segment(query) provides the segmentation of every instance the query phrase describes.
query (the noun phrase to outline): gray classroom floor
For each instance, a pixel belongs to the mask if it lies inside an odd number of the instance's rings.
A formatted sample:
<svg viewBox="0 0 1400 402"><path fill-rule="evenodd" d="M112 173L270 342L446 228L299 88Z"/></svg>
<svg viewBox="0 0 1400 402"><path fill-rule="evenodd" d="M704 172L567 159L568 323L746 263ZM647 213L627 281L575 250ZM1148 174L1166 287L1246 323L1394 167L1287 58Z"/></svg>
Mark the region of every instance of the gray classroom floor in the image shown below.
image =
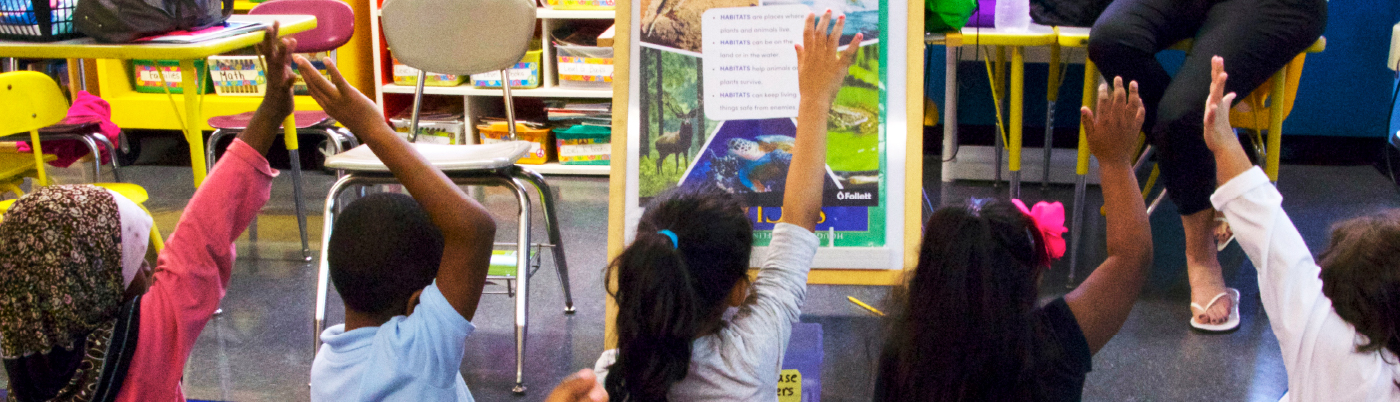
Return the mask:
<svg viewBox="0 0 1400 402"><path fill-rule="evenodd" d="M1155 269L1124 329L1096 357L1083 394L1089 401L1167 400L1277 401L1287 386L1277 343L1259 303L1255 271L1236 244L1221 254L1227 283L1243 292L1241 329L1231 335L1200 335L1188 330L1188 294L1179 220L1169 201L1151 219L1156 250ZM289 173L275 180L272 200L264 210L257 244L241 239L232 284L223 303L224 314L209 322L186 367L185 388L189 398L232 401L292 401L308 399L307 379L312 358L311 335L315 266L294 260L297 248ZM608 182L605 178L553 176L548 178L557 191L577 315L563 315L562 293L548 257L532 284L526 372L529 394L519 398L509 392L514 378L512 300L502 295L486 295L474 320L478 330L470 337L461 373L478 401L539 401L562 376L592 365L602 350L604 321L602 270L605 264ZM846 301L849 294L880 307L889 288L856 286L810 286L801 321L821 323L824 331L823 401L869 401L881 321ZM1330 222L1384 208L1400 207L1400 193L1372 166L1286 166L1282 167L1284 206L1314 252L1322 249ZM153 197L146 203L168 234L193 191L188 167L137 166L124 169L127 180L144 186ZM940 183L937 163L926 169L928 195L933 203L1002 194L989 183ZM333 177L320 172L306 172L313 248L319 249L322 201ZM483 199L500 221L499 240L514 239L514 199L502 189L488 189ZM1091 212L1081 266L1090 268L1103 259L1103 219ZM1038 184L1027 184L1022 198L1072 201L1071 186L1053 185L1043 193ZM1052 297L1065 293L1066 260L1061 260L1047 275L1042 295ZM343 310L332 295L329 322L341 323ZM1101 203L1096 187L1089 188L1088 211L1096 211ZM536 236L543 231L537 217Z"/></svg>

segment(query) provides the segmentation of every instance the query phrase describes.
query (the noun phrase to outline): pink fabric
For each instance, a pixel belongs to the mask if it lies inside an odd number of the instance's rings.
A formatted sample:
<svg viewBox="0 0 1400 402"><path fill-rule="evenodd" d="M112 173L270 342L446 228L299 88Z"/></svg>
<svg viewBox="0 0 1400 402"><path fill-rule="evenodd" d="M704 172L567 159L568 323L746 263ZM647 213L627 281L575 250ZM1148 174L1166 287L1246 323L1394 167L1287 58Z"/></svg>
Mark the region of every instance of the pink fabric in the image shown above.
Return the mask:
<svg viewBox="0 0 1400 402"><path fill-rule="evenodd" d="M190 201L159 257L152 285L142 299L138 343L131 364L118 397L118 401L184 401L181 384L185 364L200 333L217 308L229 282L235 256L234 243L269 198L272 180L277 175L261 154L237 138Z"/></svg>
<svg viewBox="0 0 1400 402"><path fill-rule="evenodd" d="M79 91L68 111L65 122L82 121L97 121L100 126L100 130L113 144L117 144L120 128L111 121L111 107L104 99L84 91ZM58 157L49 163L56 167L66 168L89 153L89 148L75 140L60 140L56 141L41 141L43 149L46 154L53 154ZM111 157L109 149L98 147L105 152L101 157L100 163L108 163ZM20 152L31 152L28 142L20 142L18 148Z"/></svg>
<svg viewBox="0 0 1400 402"><path fill-rule="evenodd" d="M1033 208L1028 208L1020 199L1012 199L1013 203L1024 213L1032 218L1045 241L1045 249L1051 260L1060 259L1066 252L1066 242L1062 235L1069 230L1064 226L1065 218L1064 205L1059 202L1049 203L1043 202L1037 202Z"/></svg>

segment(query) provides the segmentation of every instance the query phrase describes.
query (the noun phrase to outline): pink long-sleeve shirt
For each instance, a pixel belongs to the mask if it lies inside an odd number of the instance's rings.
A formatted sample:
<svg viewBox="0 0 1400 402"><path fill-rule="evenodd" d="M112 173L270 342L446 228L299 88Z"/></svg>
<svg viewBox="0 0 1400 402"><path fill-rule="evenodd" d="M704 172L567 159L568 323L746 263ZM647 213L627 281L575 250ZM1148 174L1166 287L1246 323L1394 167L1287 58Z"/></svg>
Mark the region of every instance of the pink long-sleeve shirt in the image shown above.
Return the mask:
<svg viewBox="0 0 1400 402"><path fill-rule="evenodd" d="M191 199L158 259L153 282L141 302L139 333L137 346L118 397L118 401L185 401L181 385L184 366L200 333L217 308L229 282L236 253L234 243L269 198L272 179L277 175L262 155L237 138Z"/></svg>

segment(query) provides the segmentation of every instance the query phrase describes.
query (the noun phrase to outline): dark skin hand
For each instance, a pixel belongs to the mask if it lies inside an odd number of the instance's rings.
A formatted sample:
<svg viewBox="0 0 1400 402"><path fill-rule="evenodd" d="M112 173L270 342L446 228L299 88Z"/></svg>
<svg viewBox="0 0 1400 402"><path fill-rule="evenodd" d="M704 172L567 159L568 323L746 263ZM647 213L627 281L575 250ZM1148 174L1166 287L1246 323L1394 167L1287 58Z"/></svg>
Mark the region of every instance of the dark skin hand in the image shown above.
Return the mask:
<svg viewBox="0 0 1400 402"><path fill-rule="evenodd" d="M1081 115L1089 147L1099 163L1101 184L1107 223L1107 258L1083 283L1064 297L1083 333L1091 352L1096 353L1119 331L1132 309L1152 264L1152 238L1143 200L1132 168L1136 154L1136 140L1145 118L1145 112L1135 81L1125 87L1122 77L1115 77L1112 89L1105 84L1099 87L1097 108L1091 110L1087 107L1082 108Z"/></svg>
<svg viewBox="0 0 1400 402"><path fill-rule="evenodd" d="M281 124L294 110L293 94L292 89L296 76L292 71L290 65L297 43L293 38L277 38L281 24L274 22L273 26L265 30L263 41L256 46L259 55L263 58L267 81L267 90L263 101L253 116L249 125L238 137L261 154L266 154L275 138L279 133Z"/></svg>
<svg viewBox="0 0 1400 402"><path fill-rule="evenodd" d="M237 137L261 154L266 154L278 132L282 121L294 111L292 86L296 76L290 69L291 56L296 47L296 40L292 38L278 38L280 23L274 22L273 26L265 30L263 41L255 46L264 61L268 83L266 96L255 113L247 129L241 133ZM128 301L146 292L152 282L153 271L151 263L155 258L153 250L148 250L148 256L124 293L124 301Z"/></svg>
<svg viewBox="0 0 1400 402"><path fill-rule="evenodd" d="M323 59L332 81L326 81L306 59L297 56L295 60L308 87L309 93L326 112L357 135L373 152L424 209L443 235L444 247L436 282L443 295L460 315L469 320L473 318L484 286L495 235L495 222L486 209L476 201L469 197L440 170L432 165L411 145L388 126L376 104L345 81L331 59ZM346 331L365 326L377 326L386 321L387 317L370 317L347 308Z"/></svg>

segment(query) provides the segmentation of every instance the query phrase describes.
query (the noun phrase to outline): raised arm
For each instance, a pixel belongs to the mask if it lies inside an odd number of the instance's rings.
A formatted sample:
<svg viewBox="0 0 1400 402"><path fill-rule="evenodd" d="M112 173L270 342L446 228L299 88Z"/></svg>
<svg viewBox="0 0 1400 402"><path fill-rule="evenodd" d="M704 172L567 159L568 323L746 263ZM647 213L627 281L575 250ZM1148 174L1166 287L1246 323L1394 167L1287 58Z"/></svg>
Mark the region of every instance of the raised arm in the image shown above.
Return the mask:
<svg viewBox="0 0 1400 402"><path fill-rule="evenodd" d="M1096 111L1082 108L1081 115L1089 145L1099 164L1101 186L1107 218L1107 258L1082 284L1064 297L1078 323L1092 352L1096 353L1117 333L1128 316L1146 278L1152 259L1152 238L1143 200L1138 189L1138 183L1132 170L1136 140L1144 120L1145 113L1136 82L1131 82L1126 92L1121 77L1115 77L1111 94L1106 83L1100 86Z"/></svg>
<svg viewBox="0 0 1400 402"><path fill-rule="evenodd" d="M318 74L313 66L302 57L296 59L311 95L330 115L357 135L375 154L423 207L444 237L444 250L436 279L437 285L454 309L468 320L473 318L484 285L495 234L495 222L486 209L467 195L440 170L433 166L414 148L387 125L380 110L372 101L346 82L330 58L323 60L333 81L329 82Z"/></svg>
<svg viewBox="0 0 1400 402"><path fill-rule="evenodd" d="M796 140L792 151L793 157L788 174L783 201L783 221L813 231L819 219L823 196L827 138L827 118L834 99L849 69L863 35L858 33L844 51L837 52L845 16L838 17L831 27L831 13L828 9L814 26L814 15L809 15L805 23L802 44L796 46L799 67L800 103L796 128Z"/></svg>

